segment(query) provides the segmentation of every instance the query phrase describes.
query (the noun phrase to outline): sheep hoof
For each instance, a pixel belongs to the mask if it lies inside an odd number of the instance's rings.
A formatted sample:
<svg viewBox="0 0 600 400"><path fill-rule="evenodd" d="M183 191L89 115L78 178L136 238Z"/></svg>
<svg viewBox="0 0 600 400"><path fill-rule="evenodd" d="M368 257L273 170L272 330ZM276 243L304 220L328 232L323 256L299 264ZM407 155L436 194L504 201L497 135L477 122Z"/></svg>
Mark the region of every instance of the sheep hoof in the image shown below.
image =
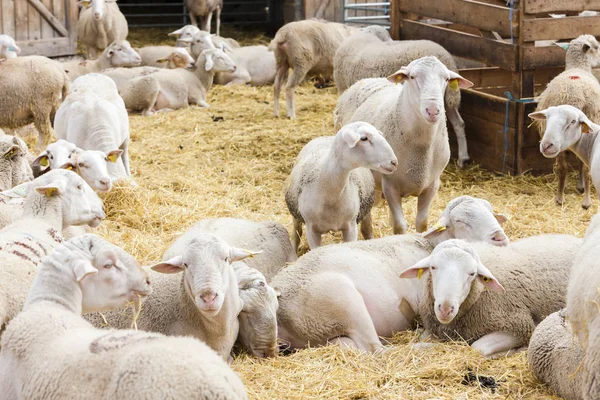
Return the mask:
<svg viewBox="0 0 600 400"><path fill-rule="evenodd" d="M582 204L582 208L586 210L590 208L591 206L591 201L589 202L584 201Z"/></svg>
<svg viewBox="0 0 600 400"><path fill-rule="evenodd" d="M580 194L584 194L585 192L585 188L583 187L577 186L577 190Z"/></svg>
<svg viewBox="0 0 600 400"><path fill-rule="evenodd" d="M560 206L562 206L564 202L564 199L561 197L556 197L555 200L556 204Z"/></svg>
<svg viewBox="0 0 600 400"><path fill-rule="evenodd" d="M459 168L462 169L466 167L470 162L470 157L467 157L463 159L458 159L457 163Z"/></svg>

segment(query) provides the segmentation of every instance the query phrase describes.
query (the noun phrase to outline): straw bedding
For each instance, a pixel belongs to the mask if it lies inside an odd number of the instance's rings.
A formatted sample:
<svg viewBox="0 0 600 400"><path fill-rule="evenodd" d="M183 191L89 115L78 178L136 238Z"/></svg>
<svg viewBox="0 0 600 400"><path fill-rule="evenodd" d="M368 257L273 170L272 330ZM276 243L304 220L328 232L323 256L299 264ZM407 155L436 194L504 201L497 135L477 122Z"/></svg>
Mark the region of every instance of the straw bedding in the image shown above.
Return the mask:
<svg viewBox="0 0 600 400"><path fill-rule="evenodd" d="M297 90L297 121L272 117L272 89L268 87L214 87L208 96L211 109L192 108L147 117L131 116L131 165L138 187L117 187L105 196L107 220L97 232L131 253L143 264L155 263L176 237L198 220L211 217L237 217L255 220L274 220L285 224L291 231L291 219L285 206L283 187L296 155L305 144L314 137L333 134L332 112L337 98L336 88L316 89L308 82ZM235 358L232 366L242 377L251 399L349 399L512 398L543 399L553 398L551 392L532 377L525 352L494 360L486 360L463 343L452 343L424 349L412 349L411 345L419 339L416 333L408 332L392 337L390 350L378 355L369 355L332 347L303 350L291 355L261 361L242 355ZM596 206L587 211L581 209L574 176L570 175L564 207L554 205L555 177L509 177L497 176L473 166L463 171L451 164L442 177L442 185L432 207L430 223L434 222L448 201L457 196L465 194L488 199L497 210L512 217L504 228L512 240L540 233L566 233L582 236ZM374 235L378 237L392 234L384 205L374 209ZM484 376L493 377L498 385L495 393L476 384L463 385L463 379L469 371ZM416 198L404 202L407 219L413 230L416 212ZM130 39L135 46L149 34L133 30ZM328 235L325 244L340 240L340 235ZM250 42L266 42L264 36ZM302 251L308 250L304 241Z"/></svg>

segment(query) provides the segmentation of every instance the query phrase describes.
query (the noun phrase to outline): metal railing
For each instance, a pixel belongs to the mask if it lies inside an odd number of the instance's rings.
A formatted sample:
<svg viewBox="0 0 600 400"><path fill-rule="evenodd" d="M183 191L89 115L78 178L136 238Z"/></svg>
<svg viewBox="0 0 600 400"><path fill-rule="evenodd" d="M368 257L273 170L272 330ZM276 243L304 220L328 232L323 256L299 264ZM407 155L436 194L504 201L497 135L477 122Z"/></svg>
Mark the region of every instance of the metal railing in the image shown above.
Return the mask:
<svg viewBox="0 0 600 400"><path fill-rule="evenodd" d="M380 25L388 27L391 25L390 16L391 1L383 1L369 2L369 0L341 0L342 19L344 23L348 24L371 25Z"/></svg>

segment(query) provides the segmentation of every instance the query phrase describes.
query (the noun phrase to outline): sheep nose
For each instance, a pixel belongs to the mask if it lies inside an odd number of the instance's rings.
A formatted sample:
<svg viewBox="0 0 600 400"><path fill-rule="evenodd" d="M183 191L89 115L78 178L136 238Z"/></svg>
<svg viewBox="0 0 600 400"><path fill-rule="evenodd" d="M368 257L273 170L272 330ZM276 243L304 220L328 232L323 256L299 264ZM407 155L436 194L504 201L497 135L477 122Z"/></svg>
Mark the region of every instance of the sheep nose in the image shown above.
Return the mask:
<svg viewBox="0 0 600 400"><path fill-rule="evenodd" d="M151 282L149 277L147 277L146 280L147 285L151 285Z"/></svg>
<svg viewBox="0 0 600 400"><path fill-rule="evenodd" d="M391 165L395 167L397 167L398 164L397 159L394 159L390 161Z"/></svg>
<svg viewBox="0 0 600 400"><path fill-rule="evenodd" d="M93 15L96 20L99 20L101 18L101 14L99 12L95 12Z"/></svg>
<svg viewBox="0 0 600 400"><path fill-rule="evenodd" d="M232 72L235 72L237 70L237 66L233 66L232 68Z"/></svg>
<svg viewBox="0 0 600 400"><path fill-rule="evenodd" d="M499 230L495 232L494 232L491 237L492 244L496 245L497 246L503 246L508 245L508 238L504 232L500 230Z"/></svg>
<svg viewBox="0 0 600 400"><path fill-rule="evenodd" d="M216 300L219 294L212 290L207 290L200 295L200 297L205 304L206 302L206 305L211 306Z"/></svg>
<svg viewBox="0 0 600 400"><path fill-rule="evenodd" d="M426 107L426 113L427 111L428 115L432 117L435 116L439 115L440 111L440 110L437 106L433 105Z"/></svg>
<svg viewBox="0 0 600 400"><path fill-rule="evenodd" d="M446 302L441 304L440 305L439 303L438 308L443 317L447 318L450 315L454 312L455 307Z"/></svg>
<svg viewBox="0 0 600 400"><path fill-rule="evenodd" d="M554 144L552 143L542 143L542 145L543 151L547 151L554 147Z"/></svg>

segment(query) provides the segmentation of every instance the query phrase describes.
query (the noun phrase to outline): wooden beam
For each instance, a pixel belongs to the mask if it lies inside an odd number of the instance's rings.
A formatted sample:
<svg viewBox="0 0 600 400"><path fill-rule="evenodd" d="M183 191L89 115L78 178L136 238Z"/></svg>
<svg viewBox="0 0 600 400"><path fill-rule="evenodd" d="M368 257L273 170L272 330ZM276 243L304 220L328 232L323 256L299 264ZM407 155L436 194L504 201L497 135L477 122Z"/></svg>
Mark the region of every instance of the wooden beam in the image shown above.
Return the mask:
<svg viewBox="0 0 600 400"><path fill-rule="evenodd" d="M500 67L507 70L516 71L518 67L518 47L511 44L487 39L483 37L455 31L437 26L404 19L402 21L402 39L409 40L413 40L426 39L431 40L441 45L454 55L471 59ZM556 46L558 50L562 50Z"/></svg>
<svg viewBox="0 0 600 400"><path fill-rule="evenodd" d="M580 12L584 10L600 10L600 0L527 0L523 0L526 7L527 13L531 14L548 13L556 13L573 11L574 12Z"/></svg>
<svg viewBox="0 0 600 400"><path fill-rule="evenodd" d="M575 38L583 34L589 34L595 36L600 36L600 16L594 17L577 17L555 18L541 18L525 20L523 24L523 33L524 41L528 41L558 39L570 39Z"/></svg>
<svg viewBox="0 0 600 400"><path fill-rule="evenodd" d="M69 37L69 32L51 12L47 9L43 3L38 0L27 0L40 14L52 27L64 37Z"/></svg>
<svg viewBox="0 0 600 400"><path fill-rule="evenodd" d="M539 47L524 47L523 52L522 68L525 70L531 70L541 68L564 67L565 63L565 51L561 48L557 46Z"/></svg>
<svg viewBox="0 0 600 400"><path fill-rule="evenodd" d="M29 55L43 55L47 57L52 57L70 55L74 54L74 50L69 38L55 38L51 39L46 39L26 41L18 41L17 43L22 50L20 55L24 56Z"/></svg>
<svg viewBox="0 0 600 400"><path fill-rule="evenodd" d="M401 16L400 12L401 6L401 2L406 1L407 0L391 0L390 18L391 26L390 32L391 36L394 40L400 40L401 22Z"/></svg>
<svg viewBox="0 0 600 400"><path fill-rule="evenodd" d="M402 12L409 12L432 18L434 18L461 24L489 31L497 32L502 36L511 37L511 26L515 37L518 33L518 25L516 22L518 18L518 10L513 10L513 23L510 22L510 8L483 3L478 1L468 0L419 1L402 1Z"/></svg>

